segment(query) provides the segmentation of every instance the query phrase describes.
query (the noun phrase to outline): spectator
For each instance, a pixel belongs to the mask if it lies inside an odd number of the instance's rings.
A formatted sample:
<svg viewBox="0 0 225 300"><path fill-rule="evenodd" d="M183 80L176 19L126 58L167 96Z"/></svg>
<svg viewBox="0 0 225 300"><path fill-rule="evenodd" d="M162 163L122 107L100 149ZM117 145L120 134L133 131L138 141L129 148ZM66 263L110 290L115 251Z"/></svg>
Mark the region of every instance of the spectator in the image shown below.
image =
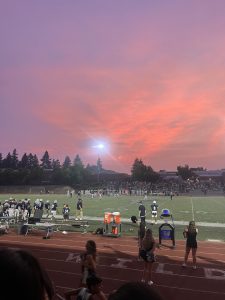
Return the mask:
<svg viewBox="0 0 225 300"><path fill-rule="evenodd" d="M71 291L65 293L65 298L66 300L70 300L72 296L78 295L77 296L76 300L87 300L85 299L92 300L105 300L107 299L105 295L102 290L102 279L96 276L91 276L87 278L87 287L83 287L75 290L71 290Z"/></svg>
<svg viewBox="0 0 225 300"><path fill-rule="evenodd" d="M138 235L138 246L139 250L138 255L139 260L141 258L140 253L141 253L142 241L145 235L146 228L145 223L141 222L139 226Z"/></svg>
<svg viewBox="0 0 225 300"><path fill-rule="evenodd" d="M96 262L97 252L96 245L95 241L91 240L88 240L85 247L86 249L85 253L81 254L81 259L82 273L81 286L86 286L86 281L89 276L97 275L96 274Z"/></svg>
<svg viewBox="0 0 225 300"><path fill-rule="evenodd" d="M114 292L109 295L108 300L132 300L130 299L139 300L163 300L162 296L154 289L148 285L144 283L138 282L129 282L124 284Z"/></svg>
<svg viewBox="0 0 225 300"><path fill-rule="evenodd" d="M0 267L1 271L0 275L1 289L1 294L0 298L6 300L22 299L25 300L49 300L53 299L54 293L53 285L48 276L46 272L41 266L37 259L33 255L28 252L21 250L9 248L0 248Z"/></svg>
<svg viewBox="0 0 225 300"><path fill-rule="evenodd" d="M196 263L197 243L197 237L198 229L197 229L194 221L190 221L188 227L184 229L183 236L184 234L184 238L186 238L186 246L185 253L184 262L181 266L185 267L187 266L187 262L190 251L191 250L192 250L193 268L194 269L196 269L197 268Z"/></svg>
<svg viewBox="0 0 225 300"><path fill-rule="evenodd" d="M154 252L156 247L156 244L151 229L147 229L144 237L141 244L141 248L140 255L141 257L144 261L144 266L143 275L141 281L144 282L149 283L147 284L151 285L153 284L152 277L152 270L153 264L155 261L155 256Z"/></svg>

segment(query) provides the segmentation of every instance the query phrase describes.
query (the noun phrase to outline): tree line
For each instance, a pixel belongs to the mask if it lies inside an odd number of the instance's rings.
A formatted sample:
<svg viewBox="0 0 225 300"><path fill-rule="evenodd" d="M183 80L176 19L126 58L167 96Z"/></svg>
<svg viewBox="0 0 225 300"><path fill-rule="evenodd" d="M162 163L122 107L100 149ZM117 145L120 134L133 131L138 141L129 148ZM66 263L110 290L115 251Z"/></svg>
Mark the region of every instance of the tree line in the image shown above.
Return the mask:
<svg viewBox="0 0 225 300"><path fill-rule="evenodd" d="M24 153L20 160L16 149L15 148L11 154L10 152L4 157L0 152L0 185L36 185L45 184L68 185L72 186L79 185L99 185L108 181L124 180L129 181L156 182L160 181L160 177L159 173L154 171L152 167L144 164L142 159L136 158L131 167L131 175L120 173L108 170L104 170L100 159L99 157L95 165L87 164L85 167L78 153L73 160L67 155L62 163L62 165L58 159L51 159L47 150L44 153L39 162L39 160L36 154L28 153L30 154ZM194 174L193 170L187 165L177 167L177 174L183 179L193 178ZM201 170L204 168L194 168Z"/></svg>
<svg viewBox="0 0 225 300"><path fill-rule="evenodd" d="M77 184L96 182L99 178L98 174L103 171L101 159L99 157L95 166L88 165L85 167L79 155L76 155L73 161L71 160L69 156L66 156L62 165L58 159L51 159L47 150L45 152L40 160L40 162L36 154L28 153L30 154L24 153L20 160L16 149L15 148L12 153L9 152L4 159L1 152L0 154L0 185L29 185L52 184L69 185L73 186Z"/></svg>

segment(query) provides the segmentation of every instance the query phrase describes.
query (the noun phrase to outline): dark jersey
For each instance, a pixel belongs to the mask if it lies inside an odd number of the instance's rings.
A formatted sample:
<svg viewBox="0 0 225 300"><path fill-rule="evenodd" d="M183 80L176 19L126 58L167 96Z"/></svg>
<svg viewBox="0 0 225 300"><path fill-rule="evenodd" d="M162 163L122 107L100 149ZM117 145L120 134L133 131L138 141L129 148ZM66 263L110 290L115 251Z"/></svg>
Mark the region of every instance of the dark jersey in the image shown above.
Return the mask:
<svg viewBox="0 0 225 300"><path fill-rule="evenodd" d="M158 205L156 204L152 204L151 207L152 212L153 211L157 211L158 209Z"/></svg>
<svg viewBox="0 0 225 300"><path fill-rule="evenodd" d="M77 210L78 210L82 209L82 200L78 200L77 205Z"/></svg>
<svg viewBox="0 0 225 300"><path fill-rule="evenodd" d="M45 209L48 210L50 209L50 203L45 203Z"/></svg>
<svg viewBox="0 0 225 300"><path fill-rule="evenodd" d="M53 203L55 204L52 204L51 209L52 211L56 211L57 209L57 205L58 207L57 203Z"/></svg>
<svg viewBox="0 0 225 300"><path fill-rule="evenodd" d="M65 215L69 215L70 210L69 207L64 207L62 212L64 216Z"/></svg>
<svg viewBox="0 0 225 300"><path fill-rule="evenodd" d="M146 213L146 210L144 205L142 203L139 207L140 217L144 217Z"/></svg>

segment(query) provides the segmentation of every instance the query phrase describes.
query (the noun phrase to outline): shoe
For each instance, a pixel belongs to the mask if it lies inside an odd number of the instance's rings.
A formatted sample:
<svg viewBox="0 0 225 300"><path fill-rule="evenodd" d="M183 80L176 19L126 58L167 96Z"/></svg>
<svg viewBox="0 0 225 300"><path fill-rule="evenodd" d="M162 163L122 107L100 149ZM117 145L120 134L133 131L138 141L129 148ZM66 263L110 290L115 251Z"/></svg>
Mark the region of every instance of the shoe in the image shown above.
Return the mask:
<svg viewBox="0 0 225 300"><path fill-rule="evenodd" d="M148 281L148 285L151 285L149 286L153 285L153 281Z"/></svg>
<svg viewBox="0 0 225 300"><path fill-rule="evenodd" d="M141 279L141 282L145 283L145 280L143 279Z"/></svg>
<svg viewBox="0 0 225 300"><path fill-rule="evenodd" d="M183 269L184 268L187 266L184 262L182 265Z"/></svg>
<svg viewBox="0 0 225 300"><path fill-rule="evenodd" d="M193 269L196 270L197 268L196 264L195 266L194 264Z"/></svg>

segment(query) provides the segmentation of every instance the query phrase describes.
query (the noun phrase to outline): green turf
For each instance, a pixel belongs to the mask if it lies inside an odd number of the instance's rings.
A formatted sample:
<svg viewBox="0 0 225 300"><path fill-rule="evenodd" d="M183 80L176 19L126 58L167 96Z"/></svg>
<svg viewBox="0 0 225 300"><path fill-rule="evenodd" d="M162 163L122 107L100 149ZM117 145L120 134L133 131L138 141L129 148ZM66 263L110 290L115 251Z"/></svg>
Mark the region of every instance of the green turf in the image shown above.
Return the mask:
<svg viewBox="0 0 225 300"><path fill-rule="evenodd" d="M103 224L104 213L108 211L111 212L120 212L122 218L129 218L133 215L138 216L138 211L139 201L142 200L147 210L147 219L151 219L151 213L150 206L153 200L156 200L159 207L159 215L161 210L165 208L169 209L172 214L175 221L189 221L193 219L197 222L220 223L225 223L225 197L221 196L210 197L206 196L201 197L181 196L174 197L172 201L169 197L162 196L154 197L150 197L146 200L143 200L143 197L135 196L126 196L114 197L104 196L101 200L97 197L92 199L90 196L82 196L83 204L84 216L97 217L102 217L102 227ZM44 201L48 200L52 202L57 199L59 207L57 212L61 215L63 204L68 203L71 209L71 215L75 215L77 196L71 198L66 195L56 195L52 194L46 195L6 195L0 194L0 201L2 202L11 196L17 199L29 198L33 204L35 199L40 198ZM225 228L201 227L199 234L199 239L205 240L210 239L216 239L225 240ZM137 226L127 223L129 224L123 224L122 228L123 234L128 234L137 235ZM182 239L183 226L176 226L176 238ZM92 231L97 227L101 226L101 221L99 222L93 222L88 230ZM158 236L158 225L154 225L153 229Z"/></svg>

